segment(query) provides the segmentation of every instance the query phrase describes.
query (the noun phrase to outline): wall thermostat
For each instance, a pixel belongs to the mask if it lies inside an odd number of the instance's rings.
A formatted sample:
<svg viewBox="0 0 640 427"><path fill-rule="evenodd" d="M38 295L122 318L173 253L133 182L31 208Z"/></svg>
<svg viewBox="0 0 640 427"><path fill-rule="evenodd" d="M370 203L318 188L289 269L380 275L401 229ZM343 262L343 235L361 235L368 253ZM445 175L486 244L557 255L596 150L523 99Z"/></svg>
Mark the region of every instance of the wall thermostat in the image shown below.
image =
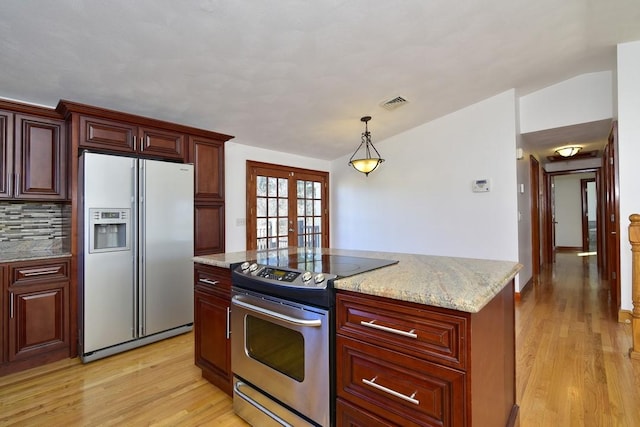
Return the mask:
<svg viewBox="0 0 640 427"><path fill-rule="evenodd" d="M472 191L482 193L491 191L490 190L490 180L488 179L477 179L479 180L474 180L472 186Z"/></svg>

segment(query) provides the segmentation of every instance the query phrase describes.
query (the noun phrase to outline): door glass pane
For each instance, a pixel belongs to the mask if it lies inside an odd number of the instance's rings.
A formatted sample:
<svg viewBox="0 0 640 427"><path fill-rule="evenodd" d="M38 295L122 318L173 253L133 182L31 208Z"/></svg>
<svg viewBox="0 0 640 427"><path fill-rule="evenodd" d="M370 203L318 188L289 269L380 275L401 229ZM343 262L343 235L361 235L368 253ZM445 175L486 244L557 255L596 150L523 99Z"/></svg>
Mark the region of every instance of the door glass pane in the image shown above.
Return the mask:
<svg viewBox="0 0 640 427"><path fill-rule="evenodd" d="M305 181L299 180L297 184L298 194L297 206L298 245L308 247L320 247L322 243L320 221L322 213L321 183L313 181Z"/></svg>
<svg viewBox="0 0 640 427"><path fill-rule="evenodd" d="M257 249L269 249L288 246L289 239L288 214L288 179L275 177L257 176L256 181L257 188L256 191L256 218L258 245ZM261 239L265 237L270 237L267 239Z"/></svg>
<svg viewBox="0 0 640 427"><path fill-rule="evenodd" d="M267 216L267 212L266 208L267 204L267 199L264 197L258 197L256 201L257 212L257 216L260 217L265 217Z"/></svg>
<svg viewBox="0 0 640 427"><path fill-rule="evenodd" d="M278 181L278 191L279 197L284 197L284 198L288 197L288 179L279 178Z"/></svg>
<svg viewBox="0 0 640 427"><path fill-rule="evenodd" d="M276 197L277 193L277 178L272 177L268 177L268 184L267 193L268 197Z"/></svg>
<svg viewBox="0 0 640 427"><path fill-rule="evenodd" d="M258 197L264 197L268 194L266 192L267 186L267 178L263 176L258 176L256 180L256 192Z"/></svg>

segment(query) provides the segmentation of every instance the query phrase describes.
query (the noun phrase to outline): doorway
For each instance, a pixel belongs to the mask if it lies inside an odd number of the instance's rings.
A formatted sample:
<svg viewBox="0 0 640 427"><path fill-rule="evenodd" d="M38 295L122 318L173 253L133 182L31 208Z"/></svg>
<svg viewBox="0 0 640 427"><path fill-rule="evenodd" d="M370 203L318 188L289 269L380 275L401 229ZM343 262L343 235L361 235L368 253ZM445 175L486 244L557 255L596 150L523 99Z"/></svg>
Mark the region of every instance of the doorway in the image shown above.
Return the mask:
<svg viewBox="0 0 640 427"><path fill-rule="evenodd" d="M598 245L597 238L598 233L597 222L597 202L596 183L595 178L580 179L582 214L582 251L590 255L597 252Z"/></svg>
<svg viewBox="0 0 640 427"><path fill-rule="evenodd" d="M546 245L545 252L551 255L544 261L554 262L556 252L568 251L578 253L583 256L600 256L598 249L598 234L600 221L598 200L600 196L596 183L600 180L600 172L599 168L557 172L545 172L546 192L546 203L545 210L548 223L545 229L546 236L545 241Z"/></svg>

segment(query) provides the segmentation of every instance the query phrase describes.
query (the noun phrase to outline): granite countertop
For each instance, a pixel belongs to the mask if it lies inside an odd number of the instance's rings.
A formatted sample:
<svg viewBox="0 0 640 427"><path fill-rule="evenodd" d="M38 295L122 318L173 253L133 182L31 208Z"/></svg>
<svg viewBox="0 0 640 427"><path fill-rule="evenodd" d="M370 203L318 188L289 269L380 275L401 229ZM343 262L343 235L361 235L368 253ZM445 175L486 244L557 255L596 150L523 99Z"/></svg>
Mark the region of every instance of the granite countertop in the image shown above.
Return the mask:
<svg viewBox="0 0 640 427"><path fill-rule="evenodd" d="M37 250L35 251L27 251L5 252L4 251L0 253L0 263L10 262L25 261L37 260L42 259L59 258L70 257L71 253L67 251L61 250Z"/></svg>
<svg viewBox="0 0 640 427"><path fill-rule="evenodd" d="M397 264L333 281L335 288L345 290L462 311L472 313L478 312L514 278L523 265L516 262L412 254L349 250L322 248L322 254L399 260ZM239 252L199 256L193 258L194 262L226 268L244 261L256 259L258 251L243 251ZM289 253L295 253L300 249L293 247L288 249Z"/></svg>

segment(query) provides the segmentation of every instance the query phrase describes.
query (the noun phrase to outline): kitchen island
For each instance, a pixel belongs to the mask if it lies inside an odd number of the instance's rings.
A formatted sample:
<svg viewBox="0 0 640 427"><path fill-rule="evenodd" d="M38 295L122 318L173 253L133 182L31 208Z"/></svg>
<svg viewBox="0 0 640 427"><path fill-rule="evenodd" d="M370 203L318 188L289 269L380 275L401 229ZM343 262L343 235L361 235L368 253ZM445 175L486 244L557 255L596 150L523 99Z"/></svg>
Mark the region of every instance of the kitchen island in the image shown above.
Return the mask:
<svg viewBox="0 0 640 427"><path fill-rule="evenodd" d="M397 260L397 264L335 280L336 298L335 320L336 336L336 425L469 425L516 425L518 408L515 393L515 357L514 278L521 266L516 262L336 249L322 249L322 254ZM227 270L242 261L257 259L259 253L254 251L239 252L196 257L193 262ZM290 248L292 254L305 249Z"/></svg>

